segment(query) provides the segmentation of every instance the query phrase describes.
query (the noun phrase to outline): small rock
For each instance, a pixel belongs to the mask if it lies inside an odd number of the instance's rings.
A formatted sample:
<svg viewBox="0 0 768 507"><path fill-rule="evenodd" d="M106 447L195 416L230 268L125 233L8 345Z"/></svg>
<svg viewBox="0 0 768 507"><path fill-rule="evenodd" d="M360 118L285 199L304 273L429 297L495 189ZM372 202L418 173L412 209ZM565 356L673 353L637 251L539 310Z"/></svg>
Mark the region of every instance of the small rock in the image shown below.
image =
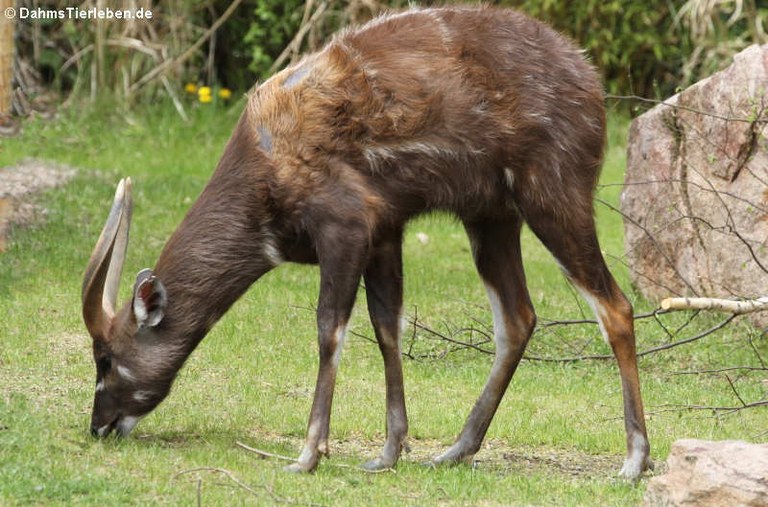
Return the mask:
<svg viewBox="0 0 768 507"><path fill-rule="evenodd" d="M678 441L674 443L667 461L668 470L664 475L653 478L649 481L643 504L644 507L768 507L768 444L752 444L741 441L708 441L688 439Z"/></svg>

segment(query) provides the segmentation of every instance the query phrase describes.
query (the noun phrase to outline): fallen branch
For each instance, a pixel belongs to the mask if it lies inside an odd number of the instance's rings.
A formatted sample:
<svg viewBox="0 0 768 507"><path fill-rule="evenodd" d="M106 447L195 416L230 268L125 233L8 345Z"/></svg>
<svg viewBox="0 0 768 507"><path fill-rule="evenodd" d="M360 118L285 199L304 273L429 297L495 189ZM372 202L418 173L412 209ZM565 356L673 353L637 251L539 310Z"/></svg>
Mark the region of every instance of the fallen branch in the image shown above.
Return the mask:
<svg viewBox="0 0 768 507"><path fill-rule="evenodd" d="M768 368L764 367L742 366L734 366L732 367L728 367L716 369L695 370L691 371L680 371L671 373L671 375L691 375L710 374L727 372L732 371L767 371L768 373Z"/></svg>
<svg viewBox="0 0 768 507"><path fill-rule="evenodd" d="M646 412L647 415L655 415L666 412L678 412L686 410L707 411L723 413L723 415L727 415L738 412L742 410L747 409L764 406L768 406L768 400L761 400L756 402L748 403L737 406L724 406L702 405L670 404L660 405L660 409Z"/></svg>
<svg viewBox="0 0 768 507"><path fill-rule="evenodd" d="M757 299L745 301L740 301L711 298L666 298L661 303L661 308L668 311L681 310L710 310L730 313L737 315L761 311L768 309L768 295Z"/></svg>
<svg viewBox="0 0 768 507"><path fill-rule="evenodd" d="M670 103L668 99L664 100L652 99L636 95L617 95L607 94L604 99L611 100L628 100L635 101L657 105L662 105L669 108L682 110L726 121L750 123L767 123L768 119L760 119L760 117L753 119L745 117L735 117L719 115L711 112L698 109L679 104Z"/></svg>
<svg viewBox="0 0 768 507"><path fill-rule="evenodd" d="M262 495L254 487L250 486L238 478L230 471L226 469L217 467L197 467L192 469L183 470L175 474L173 478L175 479L181 476L197 472L212 472L221 474L225 476L233 482L239 487L258 498L262 498ZM320 504L309 502L303 502L281 497L275 494L270 487L263 485L258 485L257 488L265 491L270 498L272 502L277 503L293 505L307 505L313 507L324 507ZM201 481L198 481L198 504L200 503L201 495Z"/></svg>
<svg viewBox="0 0 768 507"><path fill-rule="evenodd" d="M278 459L291 462L297 462L297 459L289 457L282 455L272 453L255 448L249 446L236 440L235 444L240 447L248 451L256 454L262 458L271 458Z"/></svg>
<svg viewBox="0 0 768 507"><path fill-rule="evenodd" d="M263 459L272 458L291 462L295 463L299 460L286 456L268 452L247 445L236 440L235 444L240 447L248 451L256 454ZM329 463L328 466L340 468L350 469L369 474L390 473L396 473L395 469L389 468L378 470L369 470L359 467L337 463Z"/></svg>
<svg viewBox="0 0 768 507"><path fill-rule="evenodd" d="M644 350L637 353L638 357L649 355L659 351L666 350L699 340L719 330L727 325L739 315L735 314L730 316L718 324L692 337L685 339ZM603 355L590 355L562 358L551 358L526 355L522 358L533 361L562 363L575 362L585 360L609 360L615 357L611 354L605 354Z"/></svg>

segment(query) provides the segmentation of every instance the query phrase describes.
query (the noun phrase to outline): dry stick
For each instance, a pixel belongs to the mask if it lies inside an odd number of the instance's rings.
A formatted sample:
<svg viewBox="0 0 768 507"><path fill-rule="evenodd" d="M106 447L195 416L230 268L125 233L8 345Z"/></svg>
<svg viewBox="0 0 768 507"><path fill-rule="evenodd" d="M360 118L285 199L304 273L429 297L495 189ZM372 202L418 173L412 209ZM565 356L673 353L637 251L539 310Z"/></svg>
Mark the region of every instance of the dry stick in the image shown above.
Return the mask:
<svg viewBox="0 0 768 507"><path fill-rule="evenodd" d="M173 478L177 478L181 476L196 472L213 472L220 473L224 475L241 488L255 496L260 498L261 496L257 490L237 478L233 473L226 469L217 467L198 467L184 470L175 474ZM267 485L259 485L258 487L264 490L274 502L295 505L307 505L315 507L322 507L322 504L318 504L310 502L302 502L280 497L275 494Z"/></svg>
<svg viewBox="0 0 768 507"><path fill-rule="evenodd" d="M712 298L666 298L661 303L662 309L671 311L678 310L711 310L730 313L737 315L761 311L768 309L768 296L764 296L753 300L740 301Z"/></svg>
<svg viewBox="0 0 768 507"><path fill-rule="evenodd" d="M607 94L604 99L619 100L632 100L640 102L651 103L657 105L663 105L670 108L683 110L726 121L730 121L750 123L768 123L768 119L757 119L753 120L748 118L735 117L731 117L720 115L690 107L678 104L672 104L664 100L652 99L635 95L615 95Z"/></svg>
<svg viewBox="0 0 768 507"><path fill-rule="evenodd" d="M326 9L328 5L328 1L323 1L317 8L308 21L303 22L299 30L292 40L288 45L273 63L269 69L268 73L271 74L276 71L291 54L299 51L301 43L307 33L317 21ZM311 2L306 5L310 6ZM305 19L306 17L306 11L305 9Z"/></svg>
<svg viewBox="0 0 768 507"><path fill-rule="evenodd" d="M748 403L744 405L735 407L702 405L662 405L663 408L656 410L646 412L647 415L654 415L667 412L679 412L683 410L694 410L718 412L722 412L726 415L746 409L763 406L768 406L768 400L760 400L760 401Z"/></svg>
<svg viewBox="0 0 768 507"><path fill-rule="evenodd" d="M485 354L494 355L496 352L477 346L476 344L460 341L447 336L423 324L414 321L413 323L414 327L416 327L433 335L445 341L458 345L476 350Z"/></svg>
<svg viewBox="0 0 768 507"><path fill-rule="evenodd" d="M297 462L297 459L282 455L272 453L255 448L249 446L236 440L235 444L240 447L246 450L254 453L258 455L263 458L271 458L283 460L291 462Z"/></svg>
<svg viewBox="0 0 768 507"><path fill-rule="evenodd" d="M664 350L666 350L699 340L721 329L727 325L739 315L730 315L730 316L718 324L690 338L651 348L637 353L637 356L640 357ZM558 363L573 362L584 360L606 360L613 359L614 355L607 354L603 355L591 355L566 358L551 358L525 355L522 359L544 362L554 362Z"/></svg>
<svg viewBox="0 0 768 507"><path fill-rule="evenodd" d="M675 372L671 373L671 375L697 375L711 373L721 373L731 371L768 371L768 368L764 367L742 366L733 366L735 367L730 367L715 369L683 371Z"/></svg>
<svg viewBox="0 0 768 507"><path fill-rule="evenodd" d="M295 463L299 460L286 456L268 452L247 445L236 440L235 444L240 447L248 451L256 454L262 458L272 458L291 462ZM349 465L337 463L329 463L328 465L333 467L340 468L350 469L370 474L389 473L396 473L395 469L389 468L378 470L369 470Z"/></svg>
<svg viewBox="0 0 768 507"><path fill-rule="evenodd" d="M200 38L182 54L176 58L164 62L146 74L130 87L129 91L132 93L164 72L170 67L181 63L190 58L215 31L231 16L242 0L234 0L226 10Z"/></svg>

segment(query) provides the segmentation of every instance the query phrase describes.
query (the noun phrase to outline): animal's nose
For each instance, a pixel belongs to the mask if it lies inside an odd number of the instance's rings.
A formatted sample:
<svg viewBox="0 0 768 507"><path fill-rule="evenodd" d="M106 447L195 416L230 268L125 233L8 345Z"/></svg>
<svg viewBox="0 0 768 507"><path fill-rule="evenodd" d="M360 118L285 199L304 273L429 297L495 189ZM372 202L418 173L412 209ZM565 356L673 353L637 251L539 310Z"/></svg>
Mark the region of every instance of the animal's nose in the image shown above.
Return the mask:
<svg viewBox="0 0 768 507"><path fill-rule="evenodd" d="M112 429L109 425L103 426L99 426L96 424L91 425L91 435L95 437L104 437L108 436Z"/></svg>

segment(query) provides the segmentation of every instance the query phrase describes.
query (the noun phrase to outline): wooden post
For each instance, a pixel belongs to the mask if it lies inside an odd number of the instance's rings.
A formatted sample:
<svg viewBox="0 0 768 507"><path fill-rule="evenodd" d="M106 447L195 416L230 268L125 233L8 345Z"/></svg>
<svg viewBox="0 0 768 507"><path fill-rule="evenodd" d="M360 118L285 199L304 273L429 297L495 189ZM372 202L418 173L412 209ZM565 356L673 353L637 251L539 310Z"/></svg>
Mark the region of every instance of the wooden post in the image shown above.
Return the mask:
<svg viewBox="0 0 768 507"><path fill-rule="evenodd" d="M14 6L14 0L0 0L0 116L11 113L12 99L12 87L13 71L15 10L13 18L8 16Z"/></svg>

